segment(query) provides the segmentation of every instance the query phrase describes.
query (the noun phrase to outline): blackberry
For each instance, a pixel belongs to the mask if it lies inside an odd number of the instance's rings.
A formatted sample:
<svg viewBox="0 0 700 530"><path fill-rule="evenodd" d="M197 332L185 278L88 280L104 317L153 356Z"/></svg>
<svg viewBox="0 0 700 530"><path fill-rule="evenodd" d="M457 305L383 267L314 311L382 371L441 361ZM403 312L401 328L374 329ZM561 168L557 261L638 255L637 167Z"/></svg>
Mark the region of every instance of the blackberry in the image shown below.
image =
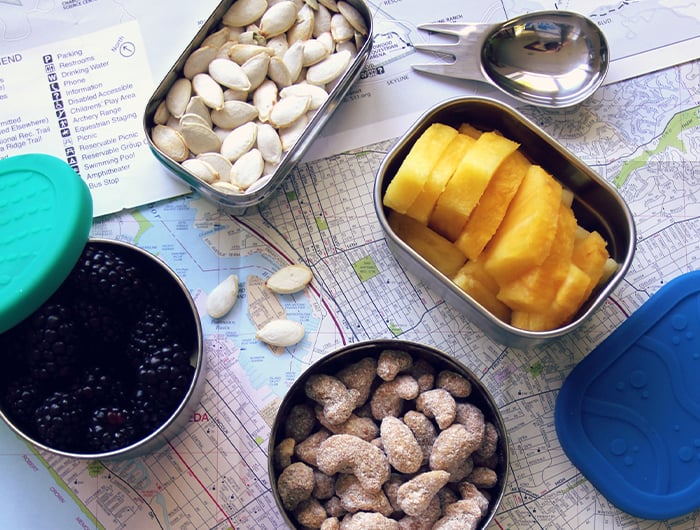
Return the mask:
<svg viewBox="0 0 700 530"><path fill-rule="evenodd" d="M104 303L90 301L83 296L74 300L72 304L79 329L86 341L90 346L91 354L98 354L102 357L106 358L121 350L126 342L127 326L125 320L115 308Z"/></svg>
<svg viewBox="0 0 700 530"><path fill-rule="evenodd" d="M40 404L43 398L42 389L39 384L29 377L25 377L9 383L2 398L2 406L7 415L16 425L24 430L31 428L34 412Z"/></svg>
<svg viewBox="0 0 700 530"><path fill-rule="evenodd" d="M158 402L163 404L163 407L173 409L184 397L185 393L193 378L194 368L190 365L188 351L177 342L169 345L165 345L150 353L144 361L137 368L136 378L137 382L137 389L142 391L145 396L153 398Z"/></svg>
<svg viewBox="0 0 700 530"><path fill-rule="evenodd" d="M73 313L68 305L58 301L49 301L31 315L27 324L28 334L28 360L30 372L40 381L67 379L74 375L78 360L80 344Z"/></svg>
<svg viewBox="0 0 700 530"><path fill-rule="evenodd" d="M112 250L88 243L84 249L76 265L69 276L69 284L80 292L88 295L99 301L103 301L133 310L138 306L144 294L145 283L141 273L137 267Z"/></svg>
<svg viewBox="0 0 700 530"><path fill-rule="evenodd" d="M131 329L126 349L127 358L136 366L142 363L152 353L167 344L177 341L179 332L176 322L164 307L154 304L147 304Z"/></svg>
<svg viewBox="0 0 700 530"><path fill-rule="evenodd" d="M99 408L93 411L88 420L87 441L89 448L97 452L106 452L116 450L127 446L136 441L138 434L134 413L130 408L119 406L108 406Z"/></svg>
<svg viewBox="0 0 700 530"><path fill-rule="evenodd" d="M85 429L84 412L80 402L75 395L61 391L54 391L37 408L34 415L34 422L38 440L46 445L59 450L68 451L79 451L83 442Z"/></svg>
<svg viewBox="0 0 700 530"><path fill-rule="evenodd" d="M164 424L174 411L175 407L171 405L167 405L151 395L146 391L142 389L137 389L134 396L133 403L133 410L134 414L138 419L138 426L142 435L148 435Z"/></svg>
<svg viewBox="0 0 700 530"><path fill-rule="evenodd" d="M94 408L125 400L127 393L124 382L125 378L121 374L117 373L112 369L108 369L102 366L90 366L82 370L71 389L71 393L77 397L82 405L86 408Z"/></svg>

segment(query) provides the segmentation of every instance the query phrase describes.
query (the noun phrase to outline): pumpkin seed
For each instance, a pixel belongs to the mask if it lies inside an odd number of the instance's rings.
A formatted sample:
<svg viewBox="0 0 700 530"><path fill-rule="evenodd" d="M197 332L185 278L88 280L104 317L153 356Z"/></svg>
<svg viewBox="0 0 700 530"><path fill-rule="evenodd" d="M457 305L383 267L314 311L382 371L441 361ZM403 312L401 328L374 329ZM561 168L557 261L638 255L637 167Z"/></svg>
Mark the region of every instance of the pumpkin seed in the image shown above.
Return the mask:
<svg viewBox="0 0 700 530"><path fill-rule="evenodd" d="M278 98L278 88L275 82L268 79L261 84L253 93L253 103L258 111L258 116L261 122L265 122L269 120L269 116L272 109Z"/></svg>
<svg viewBox="0 0 700 530"><path fill-rule="evenodd" d="M192 87L195 94L201 97L204 104L208 107L214 109L219 109L223 107L224 103L223 89L220 84L216 81L207 73L201 73L194 76L192 80Z"/></svg>
<svg viewBox="0 0 700 530"><path fill-rule="evenodd" d="M222 18L222 23L227 26L242 27L252 23L262 16L269 6L266 0L238 0L232 4L230 8L225 12Z"/></svg>
<svg viewBox="0 0 700 530"><path fill-rule="evenodd" d="M216 151L220 149L222 142L216 133L210 128L204 125L192 122L186 122L181 125L180 133L184 139L187 146L192 153L197 154L205 152Z"/></svg>
<svg viewBox="0 0 700 530"><path fill-rule="evenodd" d="M179 120L180 128L181 129L184 123L197 123L207 128L211 128L211 124L208 121L198 114L194 113L184 113Z"/></svg>
<svg viewBox="0 0 700 530"><path fill-rule="evenodd" d="M324 6L328 9L333 12L339 12L336 0L319 0L319 3Z"/></svg>
<svg viewBox="0 0 700 530"><path fill-rule="evenodd" d="M355 31L354 29L347 19L341 13L337 13L331 16L331 32L333 39L336 43L352 39L354 35Z"/></svg>
<svg viewBox="0 0 700 530"><path fill-rule="evenodd" d="M215 319L221 318L228 314L234 306L237 299L239 288L239 280L237 275L231 274L216 286L208 295L206 303L206 310L209 316Z"/></svg>
<svg viewBox="0 0 700 530"><path fill-rule="evenodd" d="M302 290L312 281L313 274L310 268L302 264L291 264L283 267L275 272L265 282L265 286L272 291L279 294L292 294Z"/></svg>
<svg viewBox="0 0 700 530"><path fill-rule="evenodd" d="M216 58L210 62L208 69L210 77L224 87L247 91L251 89L251 83L245 72L239 64L231 60L222 58Z"/></svg>
<svg viewBox="0 0 700 530"><path fill-rule="evenodd" d="M267 323L256 332L256 338L261 341L272 346L285 347L293 346L302 340L305 334L305 329L301 323L287 319L274 319Z"/></svg>
<svg viewBox="0 0 700 530"><path fill-rule="evenodd" d="M294 80L289 69L281 57L273 56L270 61L268 69L268 77L275 82L278 86L283 87L291 85Z"/></svg>
<svg viewBox="0 0 700 530"><path fill-rule="evenodd" d="M261 46L254 44L249 44L235 43L228 49L229 58L237 64L241 65L255 55L262 53L266 53L269 55L274 55L274 49L266 46Z"/></svg>
<svg viewBox="0 0 700 530"><path fill-rule="evenodd" d="M298 40L291 45L285 53L282 60L289 71L292 82L296 80L299 76L303 67L304 51L304 42Z"/></svg>
<svg viewBox="0 0 700 530"><path fill-rule="evenodd" d="M253 148L238 158L233 164L230 173L230 182L243 190L245 190L261 177L264 167L264 162L260 150Z"/></svg>
<svg viewBox="0 0 700 530"><path fill-rule="evenodd" d="M211 119L214 124L225 129L233 129L248 122L257 118L258 114L257 108L253 105L243 101L226 101L222 109L211 111Z"/></svg>
<svg viewBox="0 0 700 530"><path fill-rule="evenodd" d="M214 169L219 178L228 178L231 166L232 166L231 162L218 152L206 152L197 155L196 158L206 163Z"/></svg>
<svg viewBox="0 0 700 530"><path fill-rule="evenodd" d="M344 0L339 0L337 3L338 10L353 28L362 35L367 35L368 29L364 18L356 8Z"/></svg>
<svg viewBox="0 0 700 530"><path fill-rule="evenodd" d="M192 85L190 80L186 78L178 78L169 89L166 95L166 107L172 116L179 119L184 112L192 94Z"/></svg>
<svg viewBox="0 0 700 530"><path fill-rule="evenodd" d="M193 96L190 100L186 108L185 114L189 114L191 113L196 114L203 118L211 128L212 124L210 113L210 109L206 105L200 96Z"/></svg>
<svg viewBox="0 0 700 530"><path fill-rule="evenodd" d="M224 101L245 101L248 99L249 91L240 89L231 88L227 88L224 92Z"/></svg>
<svg viewBox="0 0 700 530"><path fill-rule="evenodd" d="M257 137L257 124L254 122L249 122L232 130L226 138L222 142L220 150L221 154L231 162L235 161L252 148L256 141Z"/></svg>
<svg viewBox="0 0 700 530"><path fill-rule="evenodd" d="M278 95L283 98L294 95L299 96L308 96L311 98L308 110L315 110L322 106L328 98L330 96L323 87L317 85L313 85L309 83L302 82L282 89Z"/></svg>
<svg viewBox="0 0 700 530"><path fill-rule="evenodd" d="M159 103L154 113L154 123L162 125L166 124L171 115L167 107L165 100L164 100Z"/></svg>
<svg viewBox="0 0 700 530"><path fill-rule="evenodd" d="M308 116L304 114L289 126L279 130L279 134L282 145L283 151L287 151L293 147L307 126L309 121Z"/></svg>
<svg viewBox="0 0 700 530"><path fill-rule="evenodd" d="M224 27L214 32L209 34L204 40L200 46L202 47L206 47L210 46L219 49L225 43L230 40L230 31L228 27Z"/></svg>
<svg viewBox="0 0 700 530"><path fill-rule="evenodd" d="M269 120L272 125L278 128L283 128L291 126L296 120L306 113L309 108L311 97L304 95L305 96L290 95L290 96L280 99L273 107L270 113Z"/></svg>
<svg viewBox="0 0 700 530"><path fill-rule="evenodd" d="M296 4L289 0L284 0L269 7L262 16L260 20L260 31L262 35L268 38L284 33L292 27L296 20L298 8Z"/></svg>
<svg viewBox="0 0 700 530"><path fill-rule="evenodd" d="M285 34L282 34L268 39L267 43L267 47L272 50L272 56L276 56L282 58L289 46L287 38Z"/></svg>
<svg viewBox="0 0 700 530"><path fill-rule="evenodd" d="M274 127L266 123L258 124L257 133L257 138L256 145L262 156L264 161L272 164L276 164L280 161L282 153L282 144L279 135Z"/></svg>
<svg viewBox="0 0 700 530"><path fill-rule="evenodd" d="M155 146L162 152L177 162L182 162L189 156L189 150L185 141L181 134L173 128L165 125L156 125L151 132L151 138Z"/></svg>
<svg viewBox="0 0 700 530"><path fill-rule="evenodd" d="M266 174L265 169L262 177L261 177L246 190L246 193L250 194L262 188L269 183L273 175L271 174Z"/></svg>
<svg viewBox="0 0 700 530"><path fill-rule="evenodd" d="M322 33L316 37L316 40L323 44L329 54L333 52L335 48L335 43L331 33L328 31Z"/></svg>
<svg viewBox="0 0 700 530"><path fill-rule="evenodd" d="M332 81L341 75L345 71L351 60L351 54L346 49L332 54L320 62L309 67L307 72L306 79L309 83L321 86L326 84Z"/></svg>
<svg viewBox="0 0 700 530"><path fill-rule="evenodd" d="M350 53L351 57L354 57L357 53L357 48L353 40L348 40L336 44L336 52L347 51Z"/></svg>
<svg viewBox="0 0 700 530"><path fill-rule="evenodd" d="M302 62L303 66L310 66L319 62L328 56L330 52L329 51L322 42L317 39L309 39L303 43L303 60Z"/></svg>
<svg viewBox="0 0 700 530"><path fill-rule="evenodd" d="M241 189L229 182L224 180L220 180L213 183L212 187L219 191L223 193L230 194L234 194L239 195L243 193Z"/></svg>
<svg viewBox="0 0 700 530"><path fill-rule="evenodd" d="M209 163L197 158L191 158L183 161L182 166L196 177L201 180L210 184L220 178L219 174Z"/></svg>
<svg viewBox="0 0 700 530"><path fill-rule="evenodd" d="M293 44L298 41L305 41L311 38L314 25L315 14L312 8L305 3L302 8L298 11L296 20L293 26L286 32L288 43Z"/></svg>
<svg viewBox="0 0 700 530"><path fill-rule="evenodd" d="M218 47L208 46L204 46L193 51L188 57L183 66L183 75L187 78L192 79L196 74L206 72L210 63L218 54Z"/></svg>
<svg viewBox="0 0 700 530"><path fill-rule="evenodd" d="M265 53L261 54L258 54L252 57L243 63L241 67L249 80L251 85L249 90L254 90L266 79L270 61L270 55Z"/></svg>

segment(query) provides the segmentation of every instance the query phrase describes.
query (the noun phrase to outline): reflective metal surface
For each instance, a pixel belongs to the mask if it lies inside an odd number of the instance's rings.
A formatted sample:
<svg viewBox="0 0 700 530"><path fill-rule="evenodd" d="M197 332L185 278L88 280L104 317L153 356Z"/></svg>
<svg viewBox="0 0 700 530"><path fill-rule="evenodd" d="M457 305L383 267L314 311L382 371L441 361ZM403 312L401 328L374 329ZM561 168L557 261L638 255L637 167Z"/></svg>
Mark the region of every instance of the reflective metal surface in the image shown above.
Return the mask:
<svg viewBox="0 0 700 530"><path fill-rule="evenodd" d="M576 13L560 11L539 11L520 16L501 24L423 24L419 29L458 37L457 42L441 44L417 44L415 49L454 56L454 62L434 64L414 65L414 69L432 74L488 82L505 93L525 103L552 108L572 106L585 100L601 85L609 67L608 45L604 35L594 22Z"/></svg>

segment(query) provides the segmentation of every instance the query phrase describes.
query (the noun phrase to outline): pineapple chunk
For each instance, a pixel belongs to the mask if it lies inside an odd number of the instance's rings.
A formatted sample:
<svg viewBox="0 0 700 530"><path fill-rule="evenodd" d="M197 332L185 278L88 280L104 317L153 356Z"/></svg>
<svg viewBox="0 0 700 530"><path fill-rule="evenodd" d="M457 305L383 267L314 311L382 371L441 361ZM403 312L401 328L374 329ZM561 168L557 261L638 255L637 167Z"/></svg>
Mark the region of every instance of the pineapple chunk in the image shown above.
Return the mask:
<svg viewBox="0 0 700 530"><path fill-rule="evenodd" d="M416 199L406 212L407 215L426 225L438 199L461 160L469 148L476 142L475 138L459 133L450 143L432 170L422 190Z"/></svg>
<svg viewBox="0 0 700 530"><path fill-rule="evenodd" d="M463 134L471 137L475 140L479 138L483 131L480 130L468 123L463 123L459 126L458 130L460 134Z"/></svg>
<svg viewBox="0 0 700 530"><path fill-rule="evenodd" d="M567 276L559 288L552 304L546 311L538 313L531 313L524 311L513 311L511 318L511 324L522 329L534 331L544 331L554 329L568 322L583 304L586 300L590 277L582 270L571 262L568 268Z"/></svg>
<svg viewBox="0 0 700 530"><path fill-rule="evenodd" d="M530 269L541 264L549 254L555 234L562 194L562 186L552 176L539 166L531 165L510 205L506 215L484 253L484 265L486 270L501 286L512 281Z"/></svg>
<svg viewBox="0 0 700 530"><path fill-rule="evenodd" d="M589 289L587 289L586 298L589 296L594 288L600 281L608 264L609 254L607 250L607 243L597 231L593 231L588 233L586 237L577 241L573 250L572 262L576 265L588 275L590 279Z"/></svg>
<svg viewBox="0 0 700 530"><path fill-rule="evenodd" d="M542 264L531 269L516 279L501 286L496 297L514 310L529 312L543 312L548 308L556 296L557 290L567 276L569 265L572 261L577 222L573 212L566 204L561 203L559 209L559 218L550 252Z"/></svg>
<svg viewBox="0 0 700 530"><path fill-rule="evenodd" d="M427 128L418 138L401 164L396 174L387 187L383 200L384 205L401 213L405 213L424 187L427 178L441 155L458 132L455 128L439 123L434 123Z"/></svg>
<svg viewBox="0 0 700 530"><path fill-rule="evenodd" d="M506 158L518 148L519 144L508 139L495 132L485 132L480 135L476 142L466 153L436 203L435 208L429 220L429 226L451 241L455 241L461 232L470 214L477 204L493 175Z"/></svg>
<svg viewBox="0 0 700 530"><path fill-rule="evenodd" d="M426 226L406 215L391 210L388 216L388 223L396 235L427 261L445 275L451 278L455 275L467 259L455 245Z"/></svg>
<svg viewBox="0 0 700 530"><path fill-rule="evenodd" d="M453 282L473 298L481 305L495 316L505 322L509 322L511 313L511 309L505 304L496 298L496 294L498 287L494 280L484 271L482 265L475 261L467 261L453 279Z"/></svg>
<svg viewBox="0 0 700 530"><path fill-rule="evenodd" d="M515 151L504 160L503 164L499 167L486 188L478 204L473 211L462 231L455 242L458 247L471 260L477 259L489 241L493 236L504 217L511 201L515 195L529 167L530 163L520 151Z"/></svg>

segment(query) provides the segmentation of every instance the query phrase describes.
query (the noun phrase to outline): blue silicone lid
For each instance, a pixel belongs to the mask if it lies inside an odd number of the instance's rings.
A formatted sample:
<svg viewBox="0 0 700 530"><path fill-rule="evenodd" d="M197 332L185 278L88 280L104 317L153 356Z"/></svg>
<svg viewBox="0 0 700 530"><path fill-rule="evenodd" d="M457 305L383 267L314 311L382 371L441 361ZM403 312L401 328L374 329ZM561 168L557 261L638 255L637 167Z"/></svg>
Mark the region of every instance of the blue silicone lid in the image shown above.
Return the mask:
<svg viewBox="0 0 700 530"><path fill-rule="evenodd" d="M667 519L685 514L700 507L700 270L680 275L664 286L575 367L565 381L556 401L555 422L557 433L564 451L575 465L610 502L632 515L648 519Z"/></svg>
<svg viewBox="0 0 700 530"><path fill-rule="evenodd" d="M0 159L0 333L11 328L28 316L49 298L66 278L78 259L87 241L92 222L92 199L87 185L65 161L49 155L39 154L27 154Z"/></svg>

